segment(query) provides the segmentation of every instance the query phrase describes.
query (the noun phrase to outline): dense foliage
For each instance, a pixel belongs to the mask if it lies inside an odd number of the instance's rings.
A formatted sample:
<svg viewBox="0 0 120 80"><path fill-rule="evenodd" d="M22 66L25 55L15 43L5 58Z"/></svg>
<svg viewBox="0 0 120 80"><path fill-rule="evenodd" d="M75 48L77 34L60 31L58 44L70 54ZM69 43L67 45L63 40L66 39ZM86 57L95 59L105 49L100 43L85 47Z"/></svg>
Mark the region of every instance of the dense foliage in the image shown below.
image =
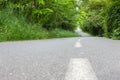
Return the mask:
<svg viewBox="0 0 120 80"><path fill-rule="evenodd" d="M86 17L85 18L81 18L82 24L80 24L80 26L82 29L84 31L96 36L104 36L109 37L115 39L120 39L120 1L118 0L89 0L85 1L87 0L82 0L80 6L79 5L80 10L84 12L86 15Z"/></svg>
<svg viewBox="0 0 120 80"><path fill-rule="evenodd" d="M61 37L78 36L73 32L76 27L76 16L75 16L77 13L75 9L76 5L76 1L74 0L37 0L0 0L0 41L14 40L39 39L57 37Z"/></svg>
<svg viewBox="0 0 120 80"><path fill-rule="evenodd" d="M0 41L17 40L36 39L40 39L57 37L61 37L78 36L73 32L76 27L76 26L80 25L81 29L86 32L90 33L91 35L98 36L104 36L115 39L120 39L120 1L118 0L48 0L50 1L46 0L0 0Z"/></svg>
<svg viewBox="0 0 120 80"><path fill-rule="evenodd" d="M107 15L106 20L106 34L107 32L106 36L107 36L114 39L120 39L120 1L119 0L115 0L117 1L114 1L107 6L106 17Z"/></svg>

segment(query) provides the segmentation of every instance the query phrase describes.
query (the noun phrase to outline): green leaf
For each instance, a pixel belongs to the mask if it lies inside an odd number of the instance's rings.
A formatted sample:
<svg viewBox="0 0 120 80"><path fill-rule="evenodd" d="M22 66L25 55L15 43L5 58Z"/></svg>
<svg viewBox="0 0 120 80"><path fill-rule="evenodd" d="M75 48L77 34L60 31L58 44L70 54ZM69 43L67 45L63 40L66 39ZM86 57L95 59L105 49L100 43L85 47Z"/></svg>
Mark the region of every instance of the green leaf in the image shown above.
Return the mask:
<svg viewBox="0 0 120 80"><path fill-rule="evenodd" d="M44 0L37 0L39 4L45 5L45 4Z"/></svg>

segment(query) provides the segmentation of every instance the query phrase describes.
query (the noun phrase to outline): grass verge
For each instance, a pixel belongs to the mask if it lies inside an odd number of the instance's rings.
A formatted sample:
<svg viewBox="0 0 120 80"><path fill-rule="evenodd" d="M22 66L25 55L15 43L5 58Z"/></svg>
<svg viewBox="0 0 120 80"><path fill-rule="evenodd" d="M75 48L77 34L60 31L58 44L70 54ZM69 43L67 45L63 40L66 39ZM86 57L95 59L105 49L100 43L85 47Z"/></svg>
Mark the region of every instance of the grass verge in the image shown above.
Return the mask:
<svg viewBox="0 0 120 80"><path fill-rule="evenodd" d="M41 25L37 24L30 24L25 21L24 17L20 17L20 18L14 16L12 12L13 11L6 11L2 10L4 11L0 11L0 42L6 41L10 41L25 40L37 40L41 39L56 38L71 37L75 37L79 36L79 35L73 32L59 29L56 29L49 31L42 28Z"/></svg>

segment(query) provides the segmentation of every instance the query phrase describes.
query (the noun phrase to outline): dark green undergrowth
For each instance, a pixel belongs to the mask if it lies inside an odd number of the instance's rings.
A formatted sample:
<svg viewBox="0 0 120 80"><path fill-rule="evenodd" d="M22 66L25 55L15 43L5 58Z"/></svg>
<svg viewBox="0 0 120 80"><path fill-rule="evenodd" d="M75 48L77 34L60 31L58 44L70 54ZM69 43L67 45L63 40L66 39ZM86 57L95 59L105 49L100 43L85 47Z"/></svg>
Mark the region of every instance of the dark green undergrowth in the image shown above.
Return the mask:
<svg viewBox="0 0 120 80"><path fill-rule="evenodd" d="M82 22L84 23L80 24L82 30L92 35L97 36L102 36L114 39L119 39L120 41L120 0L88 0L86 3L86 0L83 0L81 3L80 10L84 12L85 14L86 12L86 17L84 18L82 18Z"/></svg>
<svg viewBox="0 0 120 80"><path fill-rule="evenodd" d="M90 14L90 17L87 19L85 21L81 27L81 28L83 31L88 33L94 36L103 36L104 32L103 28L103 24L101 23L103 23L101 18L103 18L99 15L94 15L98 13L93 13L95 14Z"/></svg>
<svg viewBox="0 0 120 80"><path fill-rule="evenodd" d="M103 13L101 12L103 7L105 6L105 3L103 1L97 0L90 0L92 1L88 0L87 4L85 3L87 2L82 2L82 4L86 4L86 5L81 6L81 11L82 9L82 8L87 7L83 10L86 14L86 18L83 18L83 23L84 24L80 25L82 30L85 32L86 32L94 36L103 36L104 32L103 25Z"/></svg>
<svg viewBox="0 0 120 80"><path fill-rule="evenodd" d="M50 1L46 0L0 0L0 41L7 41L24 40L35 40L42 39L55 38L68 37L72 37L77 36L79 35L75 33L74 30L76 27L76 15L78 15L78 14L74 8L76 7L76 1L74 0L48 0Z"/></svg>
<svg viewBox="0 0 120 80"><path fill-rule="evenodd" d="M54 38L69 37L75 37L79 35L75 33L74 32L61 29L56 29L58 28L49 31L49 30L44 29L46 28L41 27L41 25L36 23L31 23L25 22L27 21L23 18L25 17L19 16L21 17L17 17L14 15L12 10L4 10L0 11L0 41L8 41L23 40L34 40L43 39Z"/></svg>
<svg viewBox="0 0 120 80"><path fill-rule="evenodd" d="M113 39L119 39L120 41L120 1L119 0L115 0L117 1L114 1L107 6L106 15L106 27L105 25L106 36Z"/></svg>

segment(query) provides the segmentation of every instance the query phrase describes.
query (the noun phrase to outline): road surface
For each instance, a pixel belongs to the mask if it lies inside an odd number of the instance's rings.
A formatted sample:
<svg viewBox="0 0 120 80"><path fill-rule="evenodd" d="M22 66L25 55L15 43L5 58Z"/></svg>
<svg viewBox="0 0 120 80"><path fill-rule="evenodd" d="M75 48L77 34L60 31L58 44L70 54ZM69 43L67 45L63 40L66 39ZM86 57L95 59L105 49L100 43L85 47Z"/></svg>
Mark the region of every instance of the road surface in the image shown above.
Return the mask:
<svg viewBox="0 0 120 80"><path fill-rule="evenodd" d="M0 80L120 80L120 41L116 40L111 40L106 38L98 37L77 37L76 38L72 38L52 39L46 40L26 41L8 42L4 42L0 43Z"/></svg>

